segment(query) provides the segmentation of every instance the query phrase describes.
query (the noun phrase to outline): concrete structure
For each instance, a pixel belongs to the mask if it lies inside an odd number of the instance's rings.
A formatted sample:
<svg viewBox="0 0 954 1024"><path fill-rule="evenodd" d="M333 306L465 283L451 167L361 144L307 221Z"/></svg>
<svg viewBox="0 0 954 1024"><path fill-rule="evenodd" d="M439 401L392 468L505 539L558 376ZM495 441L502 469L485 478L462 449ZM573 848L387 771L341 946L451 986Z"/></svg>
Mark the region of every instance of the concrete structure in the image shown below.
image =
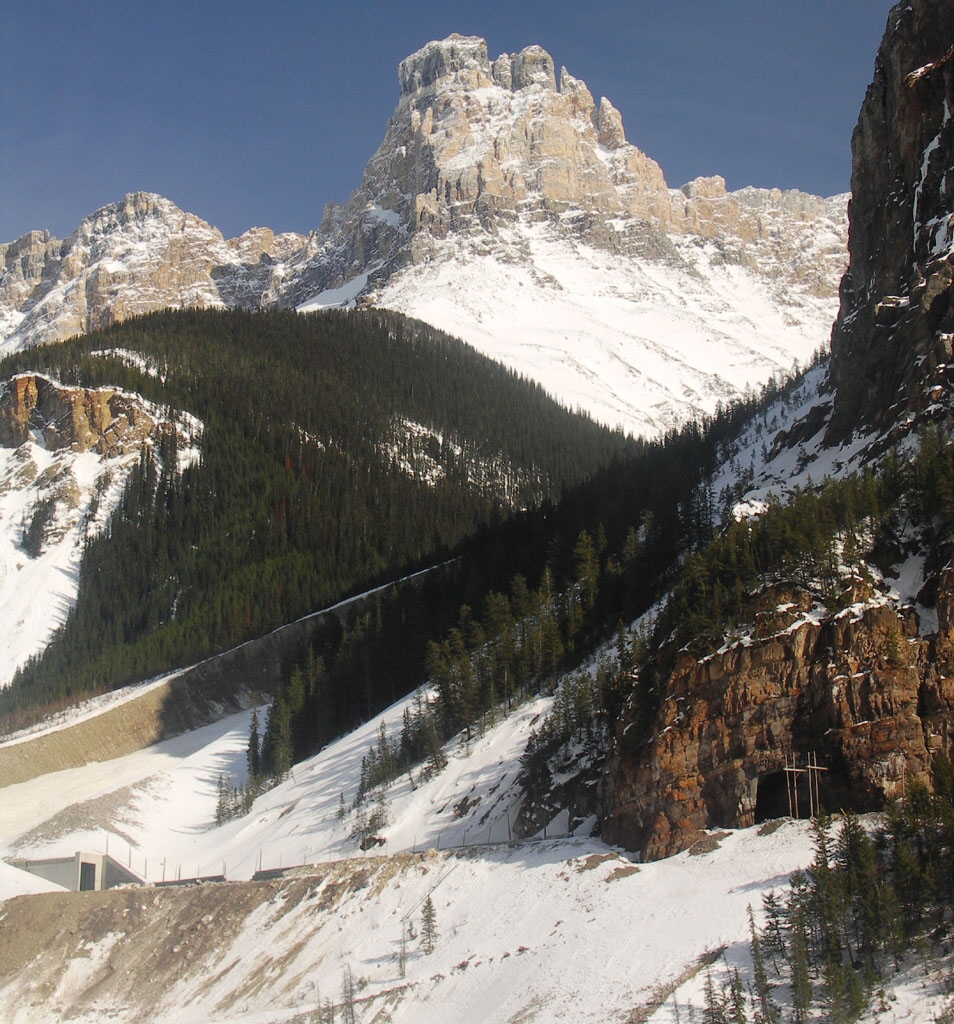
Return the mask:
<svg viewBox="0 0 954 1024"><path fill-rule="evenodd" d="M29 861L12 861L14 866L59 885L71 891L83 891L104 890L123 885L144 885L142 879L109 855L77 851L73 856Z"/></svg>

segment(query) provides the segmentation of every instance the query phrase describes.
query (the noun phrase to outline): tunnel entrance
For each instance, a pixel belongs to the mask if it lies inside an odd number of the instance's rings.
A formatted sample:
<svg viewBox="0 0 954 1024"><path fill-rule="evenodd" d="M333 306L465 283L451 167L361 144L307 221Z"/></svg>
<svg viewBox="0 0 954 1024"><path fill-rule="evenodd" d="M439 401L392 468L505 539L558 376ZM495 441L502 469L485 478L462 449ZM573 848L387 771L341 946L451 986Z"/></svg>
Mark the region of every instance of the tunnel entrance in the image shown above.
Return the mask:
<svg viewBox="0 0 954 1024"><path fill-rule="evenodd" d="M827 809L830 802L827 771L819 767L816 760L811 760L812 769L789 767L759 775L757 786L754 820L756 824L777 818L788 817L806 819Z"/></svg>
<svg viewBox="0 0 954 1024"><path fill-rule="evenodd" d="M80 891L92 891L96 889L96 864L85 862L80 862Z"/></svg>
<svg viewBox="0 0 954 1024"><path fill-rule="evenodd" d="M766 821L790 816L790 786L787 773L783 770L762 774L758 780L754 820L756 825ZM805 801L799 800L799 812L804 807L807 818L809 804L807 786L804 793Z"/></svg>

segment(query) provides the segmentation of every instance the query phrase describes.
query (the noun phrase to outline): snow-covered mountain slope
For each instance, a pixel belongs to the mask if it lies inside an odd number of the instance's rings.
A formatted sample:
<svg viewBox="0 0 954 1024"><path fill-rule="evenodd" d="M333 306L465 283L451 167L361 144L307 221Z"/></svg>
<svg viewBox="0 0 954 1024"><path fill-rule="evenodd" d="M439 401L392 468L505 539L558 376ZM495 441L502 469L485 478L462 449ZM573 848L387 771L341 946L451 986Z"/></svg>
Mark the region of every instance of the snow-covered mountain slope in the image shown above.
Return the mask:
<svg viewBox="0 0 954 1024"><path fill-rule="evenodd" d="M508 250L520 250L521 259L507 259L454 242L455 253L408 267L393 276L375 297L377 302L428 322L469 342L482 352L534 380L569 407L584 410L603 423L649 438L707 413L801 361L804 365L827 340L834 308L832 300L802 294L797 302L781 298L781 290L752 269L723 262L714 243L679 241L666 264L638 258L625 259L581 242L569 248L550 224L521 224L499 232Z"/></svg>
<svg viewBox="0 0 954 1024"><path fill-rule="evenodd" d="M791 367L827 343L837 304L837 286L846 262L846 195L823 199L796 192L747 188L730 194L721 178L703 178L670 190L658 165L626 140L620 115L604 97L597 105L587 88L537 46L490 61L482 38L454 36L430 43L400 64L401 99L348 207L328 209L307 266L290 259L287 282L301 309L363 301L395 308L457 334L482 351L543 383L557 398L590 411L601 422L654 436Z"/></svg>
<svg viewBox="0 0 954 1024"><path fill-rule="evenodd" d="M144 445L154 449L161 434L174 426L165 413L138 397L107 389L95 391L65 387L40 375L20 375L0 388L0 687L8 685L18 667L45 648L56 629L63 624L76 598L85 541L104 529L123 492L128 475L139 462ZM197 455L193 443L202 425L184 413L174 423L181 446L178 454L180 470Z"/></svg>
<svg viewBox="0 0 954 1024"><path fill-rule="evenodd" d="M528 705L469 746L451 749L448 768L430 781L402 779L388 794L387 858L361 854L350 834L352 814L338 819L341 792L349 808L359 780L361 757L376 740L381 719L394 733L408 701L296 768L292 778L257 800L249 815L215 829L216 779L223 771L239 781L244 771L247 713L125 759L34 780L4 791L3 843L7 857L48 857L84 849L103 849L153 880L224 872L232 879L249 878L254 871L307 862L309 881L257 888L220 918L203 948L182 948L174 983L159 993L141 976L133 1002L124 1010L113 1001L117 993L94 993L110 963L117 974L121 952L111 937L84 943L36 1007L29 986L47 987L47 966L34 962L30 978L7 974L0 1001L11 1021L39 1020L53 1008L92 1021L108 1010L119 1020L291 1020L325 998L340 1003L342 972L350 968L359 984L363 1020L386 1006L392 1021L551 1020L597 1021L653 1003L661 989L698 969L698 956L727 945L733 958L745 961L746 909L762 887L776 886L810 857L805 828L792 824L767 837L753 831L723 837L707 854L638 867L597 841L583 838L510 845L505 824L520 796L514 780L529 728L550 702L543 698ZM420 950L421 903L432 894L440 937L430 957ZM5 866L0 891L5 899L24 887L24 876ZM406 977L401 979L397 962L402 926L419 936L408 941ZM246 980L259 974L268 980L250 989ZM136 954L141 961L153 955L148 945Z"/></svg>
<svg viewBox="0 0 954 1024"><path fill-rule="evenodd" d="M639 865L595 839L580 837L510 843L507 826L521 798L516 776L529 730L551 704L543 697L520 708L467 746L459 741L448 747L448 768L430 779L405 777L388 790L386 845L363 855L350 835L362 756L377 740L381 723L393 736L411 699L295 768L289 779L257 800L249 814L216 828L217 777L243 780L249 717L247 712L128 757L35 779L3 790L0 845L4 859L71 856L76 849L105 851L153 881L223 873L233 880L247 879L259 868L278 871L281 880L191 886L15 900L23 892L49 892L50 884L0 861L0 944L0 1013L16 1024L50 1020L51 1013L79 1021L301 1021L333 1002L343 1013L343 979L351 972L358 1020L465 1022L642 1020L665 1024L702 1010L707 964L720 983L732 965L749 972L747 910L811 859L811 837L804 822L716 835L697 849L663 862ZM879 1021L928 1020L945 999L939 983L915 972ZM430 955L422 948L422 906L429 895L436 910L437 940ZM3 943L21 927L24 913L31 919L31 942ZM547 831L561 833L559 818Z"/></svg>
<svg viewBox="0 0 954 1024"><path fill-rule="evenodd" d="M0 248L0 351L64 338L158 308L192 306L313 308L374 303L432 322L541 383L563 404L583 408L603 423L637 433L658 434L802 361L827 342L846 256L846 195L824 199L800 193L748 188L729 193L721 177L701 178L671 190L658 164L626 141L620 116L605 97L597 104L583 82L555 69L552 57L537 46L490 61L482 38L453 36L428 44L400 64L400 102L348 205L329 205L319 229L306 236L256 229L227 242L216 229L159 196L136 193L91 215L63 242L36 231Z"/></svg>
<svg viewBox="0 0 954 1024"><path fill-rule="evenodd" d="M59 340L157 309L187 307L256 307L281 275L281 257L301 247L302 235L276 235L268 229L253 229L237 239L225 240L218 230L159 195L137 192L86 217L68 239L57 240L44 231L34 231L0 248L0 353L39 343Z"/></svg>

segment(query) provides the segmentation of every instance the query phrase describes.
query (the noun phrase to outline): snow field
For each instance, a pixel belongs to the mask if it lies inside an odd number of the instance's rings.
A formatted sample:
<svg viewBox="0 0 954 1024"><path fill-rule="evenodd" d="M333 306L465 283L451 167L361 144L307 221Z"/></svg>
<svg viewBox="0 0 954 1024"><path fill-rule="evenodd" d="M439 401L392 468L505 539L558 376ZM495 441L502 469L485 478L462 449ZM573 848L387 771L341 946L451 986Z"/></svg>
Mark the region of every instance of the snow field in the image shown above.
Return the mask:
<svg viewBox="0 0 954 1024"><path fill-rule="evenodd" d="M332 913L319 913L322 882L316 882L315 899L289 908L278 898L257 908L219 955L215 979L201 986L188 970L154 1019L174 1021L278 1021L314 1005L317 997L339 999L342 972L350 966L369 1009L387 999L393 1021L604 1021L649 1003L703 954L720 946L745 959L747 906L759 906L761 890L779 886L811 856L806 828L792 823L765 837L753 830L725 835L710 853L642 866L591 838L508 844L506 830L520 798L514 779L529 731L550 707L549 697L524 705L465 748L449 749L448 769L427 782L398 781L389 792L388 858L360 854L337 812L341 792L349 806L359 781L361 757L378 738L378 718L294 769L293 776L257 800L250 814L216 829L213 824L218 773L242 779L249 717L246 713L123 759L41 778L3 791L2 844L4 856L51 856L104 847L104 833L80 820L50 834L41 829L15 842L23 824L81 802L91 813L118 790L133 787L112 809L111 854L126 863L122 834L132 843L132 869L148 858L148 877L197 874L218 873L226 863L229 878L249 878L259 865L271 869L308 859L320 874L367 872L366 883L337 898ZM399 978L396 958L402 930L410 921L420 935L420 905L431 893L440 935L435 953L428 957L410 940L406 979ZM258 995L230 1003L245 978L279 961L281 969ZM27 875L5 867L0 874L0 898L10 898L27 888ZM396 735L407 700L383 715L389 734ZM71 986L96 966L72 965ZM464 796L473 807L461 816L455 811ZM416 849L430 852L408 857L398 852ZM433 848L481 843L453 851Z"/></svg>
<svg viewBox="0 0 954 1024"><path fill-rule="evenodd" d="M834 301L799 295L799 305L783 306L767 280L739 266L719 265L712 247L680 245L681 264L666 265L636 258L624 260L580 244L571 248L544 225L520 225L506 236L507 245L527 258L507 261L489 253L465 253L457 242L453 260L439 258L401 270L376 295L376 304L414 316L467 341L484 354L537 381L568 408L585 410L599 422L638 435L657 436L765 382L773 372L788 371L796 360L805 363L828 338L836 309Z"/></svg>
<svg viewBox="0 0 954 1024"><path fill-rule="evenodd" d="M718 985L732 964L748 972L748 907L760 918L762 893L784 888L791 873L811 862L811 832L802 821L716 834L704 845L663 862L636 864L624 853L587 836L509 843L509 829L522 799L515 779L528 735L552 706L552 698L540 697L517 708L468 744L448 744L448 768L431 779L401 777L388 791L386 846L363 855L351 836L351 810L339 821L341 794L349 810L358 787L361 758L377 741L381 720L394 740L412 696L294 768L288 779L256 800L249 815L214 826L218 775L244 781L249 711L126 757L49 775L0 790L0 858L72 855L77 849L104 850L154 881L224 872L233 880L249 879L257 869L292 869L285 880L236 915L211 946L189 955L148 1019L171 1024L292 1022L330 999L340 1006L343 974L350 969L357 986L359 1021L387 1011L392 1024L625 1021L637 1011L654 1024L672 1024L702 1011L707 961ZM930 1020L944 1002L941 990L912 967L878 1021ZM95 983L113 948L77 949L57 987L55 1005L66 1006ZM56 887L0 862L0 917L3 900ZM436 908L438 941L431 956L421 950L421 906L429 894ZM104 1019L105 1003L74 1016L89 1024ZM135 1013L110 1008L110 1019L141 1020ZM403 931L408 949L404 978L398 960ZM44 1020L25 1008L15 1024Z"/></svg>

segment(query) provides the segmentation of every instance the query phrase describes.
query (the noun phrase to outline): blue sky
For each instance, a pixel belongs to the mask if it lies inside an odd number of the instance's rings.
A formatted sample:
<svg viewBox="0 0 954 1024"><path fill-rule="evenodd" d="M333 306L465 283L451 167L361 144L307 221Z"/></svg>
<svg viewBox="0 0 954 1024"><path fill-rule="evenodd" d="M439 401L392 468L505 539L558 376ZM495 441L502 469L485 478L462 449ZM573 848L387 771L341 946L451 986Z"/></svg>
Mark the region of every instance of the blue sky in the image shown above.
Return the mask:
<svg viewBox="0 0 954 1024"><path fill-rule="evenodd" d="M659 162L671 187L703 174L723 174L731 189L751 184L834 194L850 187L850 139L891 4L888 0L644 0L604 3L423 0L412 4L303 0L137 0L0 0L0 242L37 227L64 238L91 211L136 189L159 192L233 236L255 225L305 232L318 226L325 201L347 201L398 100L397 63L425 43L456 31L485 37L492 57L537 43L621 111L628 139Z"/></svg>

